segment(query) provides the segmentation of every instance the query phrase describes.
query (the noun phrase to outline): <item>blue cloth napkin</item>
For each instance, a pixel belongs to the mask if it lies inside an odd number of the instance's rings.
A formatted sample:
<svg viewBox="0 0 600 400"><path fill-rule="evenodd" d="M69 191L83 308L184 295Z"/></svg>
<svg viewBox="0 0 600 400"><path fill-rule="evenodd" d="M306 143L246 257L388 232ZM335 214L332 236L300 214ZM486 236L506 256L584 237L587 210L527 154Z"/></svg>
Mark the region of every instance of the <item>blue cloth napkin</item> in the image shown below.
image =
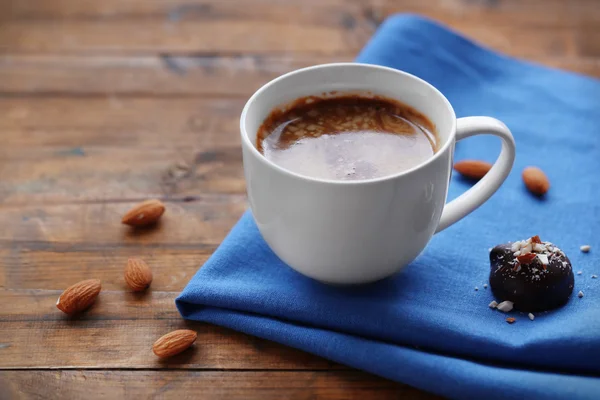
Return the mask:
<svg viewBox="0 0 600 400"><path fill-rule="evenodd" d="M387 20L357 58L358 62L385 65L415 74L439 88L453 104L458 116L487 115L502 119L512 131L517 141L517 156L513 172L499 191L487 203L466 218L434 237L424 252L399 275L377 283L359 287L331 287L303 277L282 263L270 250L261 237L250 213L246 213L206 264L198 272L175 302L184 318L213 323L288 345L345 364L451 398L511 398L600 399L600 280L590 276L600 274L600 82L590 78L526 63L493 53L432 22L416 16L398 15ZM536 314L533 322L524 313L510 312L518 320L511 326L504 321L507 315L487 308L493 298L489 288L484 288L489 272L488 249L500 243L537 235L560 246L570 258L576 272L574 293L567 305L556 311ZM492 138L470 138L458 143L455 159L475 158L493 161L499 152L499 143ZM547 172L552 186L546 197L538 200L527 192L520 178L522 169L535 164ZM455 198L471 184L454 175L448 198ZM587 243L593 247L589 254L580 253L579 246Z"/></svg>

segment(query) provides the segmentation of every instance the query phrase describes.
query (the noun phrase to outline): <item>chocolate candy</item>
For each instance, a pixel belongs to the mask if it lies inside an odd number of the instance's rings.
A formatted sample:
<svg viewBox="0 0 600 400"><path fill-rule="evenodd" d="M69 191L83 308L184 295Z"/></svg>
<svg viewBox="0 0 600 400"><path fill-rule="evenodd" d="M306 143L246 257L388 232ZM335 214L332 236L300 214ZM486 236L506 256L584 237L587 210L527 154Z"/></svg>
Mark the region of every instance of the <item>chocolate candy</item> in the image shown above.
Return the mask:
<svg viewBox="0 0 600 400"><path fill-rule="evenodd" d="M514 309L527 312L550 310L564 305L568 300L573 290L574 284L574 277L570 260L559 248L549 242L542 242L539 237L535 236L529 239L513 243L501 244L493 248L490 254L490 286L495 297L500 301L508 300L514 303Z"/></svg>

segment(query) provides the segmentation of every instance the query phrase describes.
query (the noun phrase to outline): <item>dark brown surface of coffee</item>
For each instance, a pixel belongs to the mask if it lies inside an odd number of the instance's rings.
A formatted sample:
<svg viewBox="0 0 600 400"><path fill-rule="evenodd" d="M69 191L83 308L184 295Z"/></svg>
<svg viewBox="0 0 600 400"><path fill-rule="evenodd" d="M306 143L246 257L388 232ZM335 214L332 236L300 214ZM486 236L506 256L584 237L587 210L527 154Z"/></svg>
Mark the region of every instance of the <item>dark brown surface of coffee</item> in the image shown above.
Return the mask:
<svg viewBox="0 0 600 400"><path fill-rule="evenodd" d="M272 111L260 127L257 136L257 148L265 157L284 168L303 175L322 179L345 180L371 179L395 174L416 166L431 157L437 149L438 141L433 124L424 115L412 108L397 101L379 96L357 95L348 95L336 97L303 97L283 108Z"/></svg>

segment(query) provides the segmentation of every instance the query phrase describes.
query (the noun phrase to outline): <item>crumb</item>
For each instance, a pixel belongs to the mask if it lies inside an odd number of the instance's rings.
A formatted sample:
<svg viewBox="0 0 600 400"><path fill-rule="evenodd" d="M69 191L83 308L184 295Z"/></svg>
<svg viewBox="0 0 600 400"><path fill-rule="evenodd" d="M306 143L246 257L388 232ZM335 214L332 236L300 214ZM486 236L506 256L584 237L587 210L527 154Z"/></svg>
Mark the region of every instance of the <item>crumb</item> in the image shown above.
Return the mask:
<svg viewBox="0 0 600 400"><path fill-rule="evenodd" d="M543 254L537 254L537 256L540 261L544 266L548 265L549 261L547 255Z"/></svg>
<svg viewBox="0 0 600 400"><path fill-rule="evenodd" d="M517 320L513 317L508 317L507 319L506 317L506 322L510 324L514 323Z"/></svg>
<svg viewBox="0 0 600 400"><path fill-rule="evenodd" d="M597 279L597 275L593 274L595 275L591 275L592 280L593 279Z"/></svg>
<svg viewBox="0 0 600 400"><path fill-rule="evenodd" d="M488 284L485 284L483 286L486 290L488 286Z"/></svg>
<svg viewBox="0 0 600 400"><path fill-rule="evenodd" d="M499 303L496 308L501 311L504 312L508 312L512 310L513 308L514 303L510 301L504 301L500 303Z"/></svg>
<svg viewBox="0 0 600 400"><path fill-rule="evenodd" d="M582 275L582 271L578 271L577 274L578 275Z"/></svg>
<svg viewBox="0 0 600 400"><path fill-rule="evenodd" d="M582 298L584 295L585 294L581 291L579 291L578 296L580 298Z"/></svg>
<svg viewBox="0 0 600 400"><path fill-rule="evenodd" d="M476 292L477 291L480 289L477 287L474 288Z"/></svg>
<svg viewBox="0 0 600 400"><path fill-rule="evenodd" d="M585 253L589 252L591 248L591 246L589 245L582 245L581 247L580 245L580 250Z"/></svg>
<svg viewBox="0 0 600 400"><path fill-rule="evenodd" d="M493 309L497 307L498 305L499 304L495 301L492 301L488 306Z"/></svg>
<svg viewBox="0 0 600 400"><path fill-rule="evenodd" d="M531 321L533 321L535 317L534 314L530 313L529 312L528 316Z"/></svg>

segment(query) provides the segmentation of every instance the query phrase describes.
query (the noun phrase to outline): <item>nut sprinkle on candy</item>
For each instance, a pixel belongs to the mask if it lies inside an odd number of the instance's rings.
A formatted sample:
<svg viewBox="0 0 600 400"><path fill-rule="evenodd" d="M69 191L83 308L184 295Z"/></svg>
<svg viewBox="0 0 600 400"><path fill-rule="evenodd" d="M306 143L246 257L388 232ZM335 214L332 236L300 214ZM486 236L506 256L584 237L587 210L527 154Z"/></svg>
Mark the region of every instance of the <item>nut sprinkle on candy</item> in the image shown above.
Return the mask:
<svg viewBox="0 0 600 400"><path fill-rule="evenodd" d="M514 308L521 311L530 312L549 310L565 304L573 291L574 279L571 262L562 250L552 243L543 241L536 235L528 239L499 245L493 248L490 254L490 284L493 294L499 302L508 300L514 303Z"/></svg>

